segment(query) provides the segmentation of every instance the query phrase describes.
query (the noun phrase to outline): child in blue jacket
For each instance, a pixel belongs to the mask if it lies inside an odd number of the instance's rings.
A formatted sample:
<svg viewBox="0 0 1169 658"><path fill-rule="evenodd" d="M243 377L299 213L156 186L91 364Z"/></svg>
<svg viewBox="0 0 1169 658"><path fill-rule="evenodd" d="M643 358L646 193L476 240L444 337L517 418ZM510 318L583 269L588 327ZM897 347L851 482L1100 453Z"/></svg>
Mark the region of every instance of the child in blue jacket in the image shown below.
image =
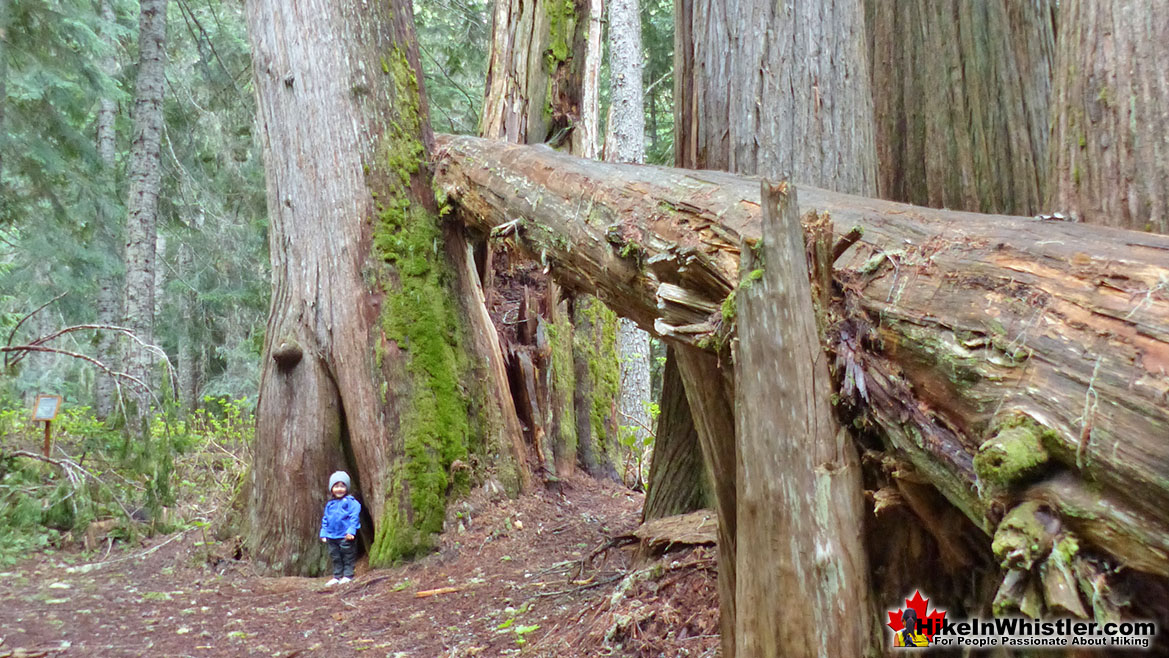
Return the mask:
<svg viewBox="0 0 1169 658"><path fill-rule="evenodd" d="M353 496L349 495L350 483L350 476L345 471L337 471L330 476L329 487L332 497L325 505L321 526L320 535L322 543L327 543L333 567L333 578L327 582L326 586L348 583L353 579L356 556L355 534L360 525L359 517L361 505Z"/></svg>

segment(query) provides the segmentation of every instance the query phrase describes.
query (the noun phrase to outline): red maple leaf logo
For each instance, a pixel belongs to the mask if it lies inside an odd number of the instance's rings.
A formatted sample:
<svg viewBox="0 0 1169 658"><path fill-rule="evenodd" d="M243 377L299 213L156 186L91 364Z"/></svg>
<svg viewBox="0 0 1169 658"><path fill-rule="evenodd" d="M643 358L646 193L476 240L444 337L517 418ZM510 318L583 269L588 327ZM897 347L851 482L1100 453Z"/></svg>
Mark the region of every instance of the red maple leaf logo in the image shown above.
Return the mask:
<svg viewBox="0 0 1169 658"><path fill-rule="evenodd" d="M913 609L921 623L921 632L932 642L935 632L940 629L946 614L944 610L935 610L927 614L929 600L922 597L919 591L915 591L913 598L905 600L906 606ZM904 609L888 612L889 621L887 625L896 633L904 628L904 624L902 620Z"/></svg>

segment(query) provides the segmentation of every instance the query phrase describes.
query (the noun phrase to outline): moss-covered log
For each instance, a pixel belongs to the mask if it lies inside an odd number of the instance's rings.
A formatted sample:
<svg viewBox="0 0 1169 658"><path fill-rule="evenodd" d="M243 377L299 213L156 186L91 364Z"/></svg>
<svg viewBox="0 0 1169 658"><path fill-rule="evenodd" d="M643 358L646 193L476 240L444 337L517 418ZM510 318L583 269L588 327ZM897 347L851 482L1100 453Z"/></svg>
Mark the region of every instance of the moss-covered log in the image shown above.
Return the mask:
<svg viewBox="0 0 1169 658"><path fill-rule="evenodd" d="M1082 513L1104 517L1110 529L1090 541L1120 561L1153 532L1163 542L1169 522L1169 303L1169 238L1081 224L929 209L799 187L801 212L827 212L840 235L860 226L864 236L837 259L837 277L849 300L851 331L835 346L853 386L845 388L893 447L912 462L921 475L988 534L996 527L1005 499L979 481L974 464L980 448L1008 427L1030 426L1051 458L1050 473L1069 472L1093 487L1101 504ZM440 148L438 183L482 229L508 235L549 267L565 286L597 294L610 308L675 341L708 348L718 346L719 326L735 312L727 297L738 274L740 240L759 235L758 181L724 173L608 164L579 159L538 147L520 147L470 138L443 138ZM996 482L999 491L1018 492L1050 472L1010 465L1005 471L1026 474L1020 482ZM1114 516L1107 510L1122 508L1132 513Z"/></svg>

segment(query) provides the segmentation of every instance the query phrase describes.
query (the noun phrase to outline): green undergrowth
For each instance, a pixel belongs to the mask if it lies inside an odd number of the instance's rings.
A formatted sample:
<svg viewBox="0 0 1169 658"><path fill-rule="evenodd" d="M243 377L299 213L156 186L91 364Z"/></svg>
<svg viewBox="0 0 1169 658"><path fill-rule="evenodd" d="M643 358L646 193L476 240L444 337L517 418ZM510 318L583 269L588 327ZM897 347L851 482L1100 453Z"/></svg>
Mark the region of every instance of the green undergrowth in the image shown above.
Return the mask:
<svg viewBox="0 0 1169 658"><path fill-rule="evenodd" d="M10 399L0 400L0 564L9 565L37 550L54 551L83 547L88 528L100 528L100 533L90 533L91 551L107 548L109 543L217 521L242 478L255 423L247 401L205 400L206 409L182 416L173 410L156 415L146 433L126 434L115 422L102 422L87 407L66 404L52 425L51 463L37 458L43 451L43 424L30 422L28 404Z"/></svg>
<svg viewBox="0 0 1169 658"><path fill-rule="evenodd" d="M461 473L461 482L449 482L447 472L454 460L467 458L472 434L462 382L468 367L462 344L461 328L451 287L454 278L446 266L438 214L408 194L426 152L419 140L421 125L417 79L403 52L395 50L382 63L394 91L394 110L381 146L383 173L372 167L370 186L380 188L373 242L384 299L380 321L385 337L405 353L409 381L398 402L401 455L391 467L384 515L375 522L375 539L370 552L371 566L384 566L426 550L442 527L448 490L466 488L468 475Z"/></svg>

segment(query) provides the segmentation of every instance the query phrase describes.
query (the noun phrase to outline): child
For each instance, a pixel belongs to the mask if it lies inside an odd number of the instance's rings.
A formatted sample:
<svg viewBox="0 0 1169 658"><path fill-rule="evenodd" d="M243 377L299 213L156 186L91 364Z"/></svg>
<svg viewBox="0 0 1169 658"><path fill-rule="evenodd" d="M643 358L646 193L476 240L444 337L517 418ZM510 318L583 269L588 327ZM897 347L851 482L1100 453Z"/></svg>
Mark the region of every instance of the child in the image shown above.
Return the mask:
<svg viewBox="0 0 1169 658"><path fill-rule="evenodd" d="M353 496L349 495L350 477L345 471L337 471L331 475L328 485L333 497L326 503L321 525L320 536L322 543L327 543L329 553L333 566L333 578L327 582L326 586L349 583L353 577L356 557L355 534L360 525L359 518L361 505Z"/></svg>

